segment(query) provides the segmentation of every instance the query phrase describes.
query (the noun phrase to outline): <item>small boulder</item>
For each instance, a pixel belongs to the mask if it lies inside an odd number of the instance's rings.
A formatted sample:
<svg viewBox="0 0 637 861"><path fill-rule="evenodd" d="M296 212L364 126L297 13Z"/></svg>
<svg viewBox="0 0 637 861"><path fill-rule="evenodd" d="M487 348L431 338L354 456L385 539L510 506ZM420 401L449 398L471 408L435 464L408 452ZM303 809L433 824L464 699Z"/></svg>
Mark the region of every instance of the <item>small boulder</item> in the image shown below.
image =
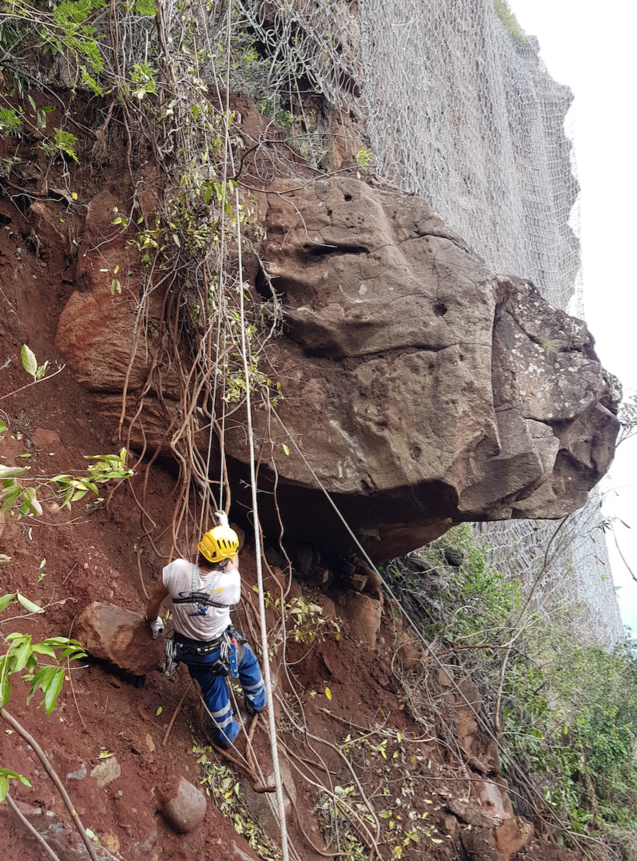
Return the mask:
<svg viewBox="0 0 637 861"><path fill-rule="evenodd" d="M31 434L31 440L34 446L38 449L47 449L61 445L61 440L58 432L54 430L39 427Z"/></svg>
<svg viewBox="0 0 637 861"><path fill-rule="evenodd" d="M140 614L109 604L94 602L82 612L76 621L74 635L82 644L83 648L93 657L111 662L119 668L135 675L142 676L159 666L163 660L163 643L161 639L153 640L148 624Z"/></svg>
<svg viewBox="0 0 637 861"><path fill-rule="evenodd" d="M532 823L520 817L515 817L507 821L496 830L495 835L497 848L502 852L509 855L514 855L529 844L534 834L534 828Z"/></svg>
<svg viewBox="0 0 637 861"><path fill-rule="evenodd" d="M205 795L198 789L182 777L180 777L173 796L162 800L161 811L166 820L174 830L180 833L187 833L196 828L205 816L207 805Z"/></svg>
<svg viewBox="0 0 637 861"><path fill-rule="evenodd" d="M343 620L349 623L350 629L355 638L365 643L373 650L376 646L377 635L380 627L382 608L379 602L359 592L349 590L343 594L344 602L341 606L339 600L339 614Z"/></svg>
<svg viewBox="0 0 637 861"><path fill-rule="evenodd" d="M113 756L106 759L96 765L91 772L91 777L95 779L99 787L103 788L121 776L121 767L116 757Z"/></svg>

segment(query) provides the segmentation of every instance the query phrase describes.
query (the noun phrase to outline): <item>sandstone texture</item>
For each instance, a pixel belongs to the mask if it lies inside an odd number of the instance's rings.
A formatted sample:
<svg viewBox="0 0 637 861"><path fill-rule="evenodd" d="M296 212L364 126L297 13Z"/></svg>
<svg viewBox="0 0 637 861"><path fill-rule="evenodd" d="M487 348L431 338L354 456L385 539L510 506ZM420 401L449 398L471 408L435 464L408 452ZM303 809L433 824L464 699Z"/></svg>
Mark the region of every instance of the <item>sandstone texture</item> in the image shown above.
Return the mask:
<svg viewBox="0 0 637 861"><path fill-rule="evenodd" d="M148 625L142 616L111 604L93 602L79 615L74 628L74 636L81 642L84 649L93 657L110 662L126 672L141 676L160 666L163 660L163 645L161 639L153 640Z"/></svg>
<svg viewBox="0 0 637 861"><path fill-rule="evenodd" d="M267 464L276 460L278 501L288 540L348 552L354 542L325 497L327 491L374 562L402 554L437 537L457 522L529 518L558 518L580 507L611 463L618 426L612 382L601 367L585 324L549 306L529 281L494 274L432 210L423 199L342 176L309 181L279 180L257 196L258 221L263 231L259 255L283 303L285 324L270 357L283 387L284 398L276 408L280 420L255 412L257 444L264 443L260 476L264 490L271 490L275 479ZM131 295L111 295L112 269L122 261L124 238L110 227L115 197L106 191L89 208L82 249L99 245L99 257L82 252L74 292L61 316L56 343L77 376L97 394L97 407L113 426L119 417L125 378L128 394L140 390L151 352L143 344ZM226 435L225 447L235 500L241 500L248 451L240 413ZM161 446L166 420L151 393L144 400L145 434L138 445ZM261 513L265 530L278 534L277 513L264 494ZM271 295L255 259L245 265L265 299ZM164 399L170 411L171 382L167 379ZM135 360L126 378L127 361L132 352ZM208 440L204 434L198 444L207 450ZM285 445L290 456L277 457Z"/></svg>

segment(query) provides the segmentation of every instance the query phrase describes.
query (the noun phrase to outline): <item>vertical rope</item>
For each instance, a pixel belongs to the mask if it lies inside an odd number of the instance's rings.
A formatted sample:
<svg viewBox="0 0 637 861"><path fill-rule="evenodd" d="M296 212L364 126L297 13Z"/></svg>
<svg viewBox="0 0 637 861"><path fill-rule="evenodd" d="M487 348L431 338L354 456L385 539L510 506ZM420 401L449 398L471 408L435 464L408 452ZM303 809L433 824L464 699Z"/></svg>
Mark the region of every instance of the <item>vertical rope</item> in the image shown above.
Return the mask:
<svg viewBox="0 0 637 861"><path fill-rule="evenodd" d="M246 385L246 402L252 506L255 541L255 553L257 572L260 626L265 686L267 695L270 737L277 802L279 811L282 857L284 861L289 860L287 830L282 783L279 764L276 727L270 667L265 610L263 575L261 551L260 526L258 508L253 430L251 410L251 400L248 349L245 329L244 288L241 280L240 285L241 347ZM237 219L238 245L238 267L240 280L243 273L241 239L239 222ZM239 212L239 191L235 188L235 202L237 214Z"/></svg>

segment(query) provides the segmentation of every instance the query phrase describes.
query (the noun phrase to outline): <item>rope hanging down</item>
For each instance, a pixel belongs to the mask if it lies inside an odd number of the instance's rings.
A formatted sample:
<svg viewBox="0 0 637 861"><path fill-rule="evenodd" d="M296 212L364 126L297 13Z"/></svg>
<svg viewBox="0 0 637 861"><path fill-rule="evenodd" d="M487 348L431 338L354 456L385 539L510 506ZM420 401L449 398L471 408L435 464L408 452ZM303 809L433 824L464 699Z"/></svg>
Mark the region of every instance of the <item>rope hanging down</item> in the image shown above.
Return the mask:
<svg viewBox="0 0 637 861"><path fill-rule="evenodd" d="M249 368L245 328L244 303L244 289L240 285L241 346L246 384L246 405L253 521L255 538L255 553L257 572L259 612L264 680L267 696L270 737L277 802L279 813L282 857L284 861L289 860L287 831L282 782L279 764L276 727L270 668L266 621L261 546L260 524L258 510L254 441L252 419ZM238 272L243 272L239 223L236 230L239 236L238 247ZM237 211L239 211L239 193L235 189L235 200Z"/></svg>

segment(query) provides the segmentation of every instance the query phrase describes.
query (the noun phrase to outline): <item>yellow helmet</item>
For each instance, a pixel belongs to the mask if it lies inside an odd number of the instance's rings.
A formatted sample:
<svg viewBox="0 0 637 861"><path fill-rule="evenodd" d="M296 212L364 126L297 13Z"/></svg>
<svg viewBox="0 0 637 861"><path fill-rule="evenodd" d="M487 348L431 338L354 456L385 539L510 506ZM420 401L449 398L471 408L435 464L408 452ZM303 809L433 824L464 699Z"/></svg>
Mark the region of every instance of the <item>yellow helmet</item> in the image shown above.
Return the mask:
<svg viewBox="0 0 637 861"><path fill-rule="evenodd" d="M201 540L197 545L198 549L206 559L212 563L216 563L228 558L232 558L237 555L239 547L239 539L237 533L229 527L225 526L217 526L204 534Z"/></svg>

